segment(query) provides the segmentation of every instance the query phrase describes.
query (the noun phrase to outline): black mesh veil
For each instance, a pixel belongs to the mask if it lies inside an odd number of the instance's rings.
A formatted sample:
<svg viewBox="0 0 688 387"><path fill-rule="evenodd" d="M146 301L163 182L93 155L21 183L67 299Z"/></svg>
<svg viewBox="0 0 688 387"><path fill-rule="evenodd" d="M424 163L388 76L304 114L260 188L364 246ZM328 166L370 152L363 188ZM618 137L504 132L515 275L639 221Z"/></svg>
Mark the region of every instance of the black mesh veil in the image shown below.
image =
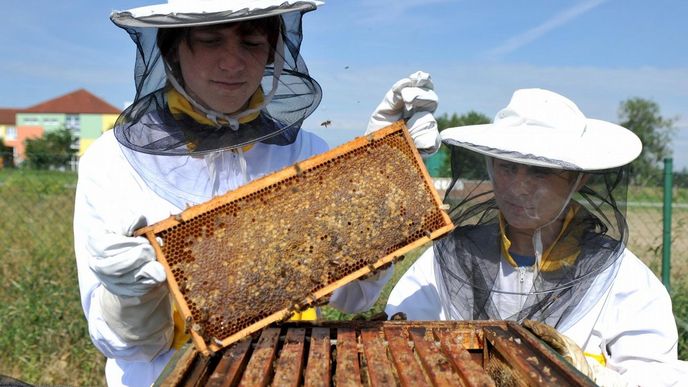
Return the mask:
<svg viewBox="0 0 688 387"><path fill-rule="evenodd" d="M148 154L169 155L202 154L216 150L237 148L257 141L280 145L290 144L294 141L302 123L317 107L321 99L321 89L318 83L309 76L308 70L300 54L302 35L301 17L308 9L297 9L274 16L280 18L279 37L273 49L274 58L265 68L261 85L265 97L263 103L255 109L259 110L258 117L242 124L236 117L225 117L212 123L200 123L190 117L173 116L168 106L167 94L173 83L156 42L159 28L154 27L118 24L118 18L122 15L113 16L113 21L128 32L135 44L137 51L135 72L136 94L134 102L120 116L115 127L115 135L119 142L130 149Z"/></svg>
<svg viewBox="0 0 688 387"><path fill-rule="evenodd" d="M496 203L492 166L495 158L486 157L487 169L481 180L462 180L462 165L452 164L453 181L444 198L456 228L452 233L434 244L440 298L451 319L489 319L522 321L526 319L535 319L563 329L574 323L598 301L597 295L603 294L613 281L628 237L625 209L628 180L628 166L598 171L570 171L582 185L577 191L573 186L559 217L567 219L554 245L538 247L543 256L525 276L505 258L503 236L508 236L509 225ZM455 161L457 152L471 152L463 148L450 146ZM539 243L534 236L533 245Z"/></svg>

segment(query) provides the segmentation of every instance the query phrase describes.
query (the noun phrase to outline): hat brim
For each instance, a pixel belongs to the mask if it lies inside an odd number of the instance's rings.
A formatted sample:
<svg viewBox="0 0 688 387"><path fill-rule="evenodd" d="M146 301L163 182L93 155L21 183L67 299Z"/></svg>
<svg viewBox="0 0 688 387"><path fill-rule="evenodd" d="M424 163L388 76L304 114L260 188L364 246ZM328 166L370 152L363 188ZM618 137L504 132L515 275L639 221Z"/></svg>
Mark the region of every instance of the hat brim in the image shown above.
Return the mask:
<svg viewBox="0 0 688 387"><path fill-rule="evenodd" d="M303 1L282 1L276 2L275 0L245 1L207 1L179 4L161 4L135 8L123 11L114 11L109 18L117 25L121 27L135 27L166 28L199 26L242 21L279 15L291 12L308 12L315 9L324 2L315 0Z"/></svg>
<svg viewBox="0 0 688 387"><path fill-rule="evenodd" d="M596 119L586 119L586 128L582 134L575 134L535 125L505 126L490 124L476 125L448 128L441 132L442 141L446 144L465 148L488 156L524 164L558 169L594 171L614 168L627 164L637 158L642 149L642 143L634 133L618 125Z"/></svg>

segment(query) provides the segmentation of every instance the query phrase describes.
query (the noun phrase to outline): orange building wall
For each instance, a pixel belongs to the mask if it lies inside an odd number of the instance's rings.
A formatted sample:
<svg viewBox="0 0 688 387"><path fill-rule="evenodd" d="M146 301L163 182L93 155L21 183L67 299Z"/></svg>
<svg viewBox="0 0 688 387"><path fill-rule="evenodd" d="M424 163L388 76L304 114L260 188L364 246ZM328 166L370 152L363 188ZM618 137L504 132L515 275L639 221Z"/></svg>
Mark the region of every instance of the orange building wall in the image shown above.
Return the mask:
<svg viewBox="0 0 688 387"><path fill-rule="evenodd" d="M43 126L17 126L17 136L16 140L9 140L5 141L6 145L15 148L15 163L19 163L25 159L25 146L24 141L29 138L39 138L43 135L44 131Z"/></svg>

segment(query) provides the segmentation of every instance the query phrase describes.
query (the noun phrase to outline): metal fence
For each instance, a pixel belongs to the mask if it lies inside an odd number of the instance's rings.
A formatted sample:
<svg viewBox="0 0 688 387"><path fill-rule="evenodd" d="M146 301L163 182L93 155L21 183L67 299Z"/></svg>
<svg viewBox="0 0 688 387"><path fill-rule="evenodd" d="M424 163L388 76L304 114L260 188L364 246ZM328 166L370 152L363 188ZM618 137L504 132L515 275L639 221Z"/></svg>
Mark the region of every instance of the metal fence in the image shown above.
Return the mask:
<svg viewBox="0 0 688 387"><path fill-rule="evenodd" d="M672 289L671 284L676 283L681 289L688 290L688 241L688 189L680 189L672 184L672 164L669 158L665 163L665 171L659 172L656 181L665 183L649 187L630 186L628 195L627 216L630 231L629 242L629 248L637 255L660 277L667 288Z"/></svg>
<svg viewBox="0 0 688 387"><path fill-rule="evenodd" d="M0 276L5 279L17 267L33 261L41 261L39 265L29 266L50 272L52 265L74 265L72 222L77 174L69 171L42 171L26 169L0 168L0 225L4 231L0 235ZM668 275L674 290L686 292L688 288L688 189L672 188L670 248L671 256L670 266L665 266L662 273L665 206L663 202L664 193L662 185L650 187L629 187L627 216L630 227L629 248L661 278ZM681 335L688 344L688 314L687 309L683 315L676 314L679 325L685 326Z"/></svg>
<svg viewBox="0 0 688 387"><path fill-rule="evenodd" d="M0 170L0 221L3 231L0 235L0 250L4 259L18 254L28 258L42 252L49 251L53 254L73 255L72 236L72 223L73 203L77 177L75 172L65 171L43 171L5 168ZM661 278L662 274L662 263L663 244L665 228L663 223L666 216L666 207L663 201L664 195L663 186L645 187L630 186L628 197L627 217L630 231L629 248L637 255ZM688 190L672 187L670 244L671 260L670 272L672 281L684 281L688 276ZM443 181L438 178L437 185L441 190Z"/></svg>
<svg viewBox="0 0 688 387"><path fill-rule="evenodd" d="M25 262L36 257L55 256L73 256L72 220L76 182L76 172L42 171L8 168L0 170L0 225L3 231L0 235L0 251L4 262L12 261Z"/></svg>

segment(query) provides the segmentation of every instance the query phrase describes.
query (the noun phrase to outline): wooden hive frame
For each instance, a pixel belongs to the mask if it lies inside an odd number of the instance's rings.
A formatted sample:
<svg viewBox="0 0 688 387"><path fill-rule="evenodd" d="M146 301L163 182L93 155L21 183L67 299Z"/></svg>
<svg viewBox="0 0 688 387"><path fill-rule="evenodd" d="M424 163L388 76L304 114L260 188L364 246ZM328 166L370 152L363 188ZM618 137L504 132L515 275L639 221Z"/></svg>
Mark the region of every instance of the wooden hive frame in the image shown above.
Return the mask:
<svg viewBox="0 0 688 387"><path fill-rule="evenodd" d="M145 235L153 245L157 258L165 268L171 293L197 348L206 355L222 348L274 322L286 319L300 310L325 302L328 295L338 288L402 257L406 253L448 232L453 228L404 123L400 121L392 125L245 185L240 188L138 231L136 235Z"/></svg>
<svg viewBox="0 0 688 387"><path fill-rule="evenodd" d="M209 386L406 386L531 386L540 385L563 386L594 386L594 383L533 334L515 322L490 320L486 321L349 321L314 323L292 322L270 327L231 346L211 357L202 356L191 346L175 355L154 386L174 387Z"/></svg>

